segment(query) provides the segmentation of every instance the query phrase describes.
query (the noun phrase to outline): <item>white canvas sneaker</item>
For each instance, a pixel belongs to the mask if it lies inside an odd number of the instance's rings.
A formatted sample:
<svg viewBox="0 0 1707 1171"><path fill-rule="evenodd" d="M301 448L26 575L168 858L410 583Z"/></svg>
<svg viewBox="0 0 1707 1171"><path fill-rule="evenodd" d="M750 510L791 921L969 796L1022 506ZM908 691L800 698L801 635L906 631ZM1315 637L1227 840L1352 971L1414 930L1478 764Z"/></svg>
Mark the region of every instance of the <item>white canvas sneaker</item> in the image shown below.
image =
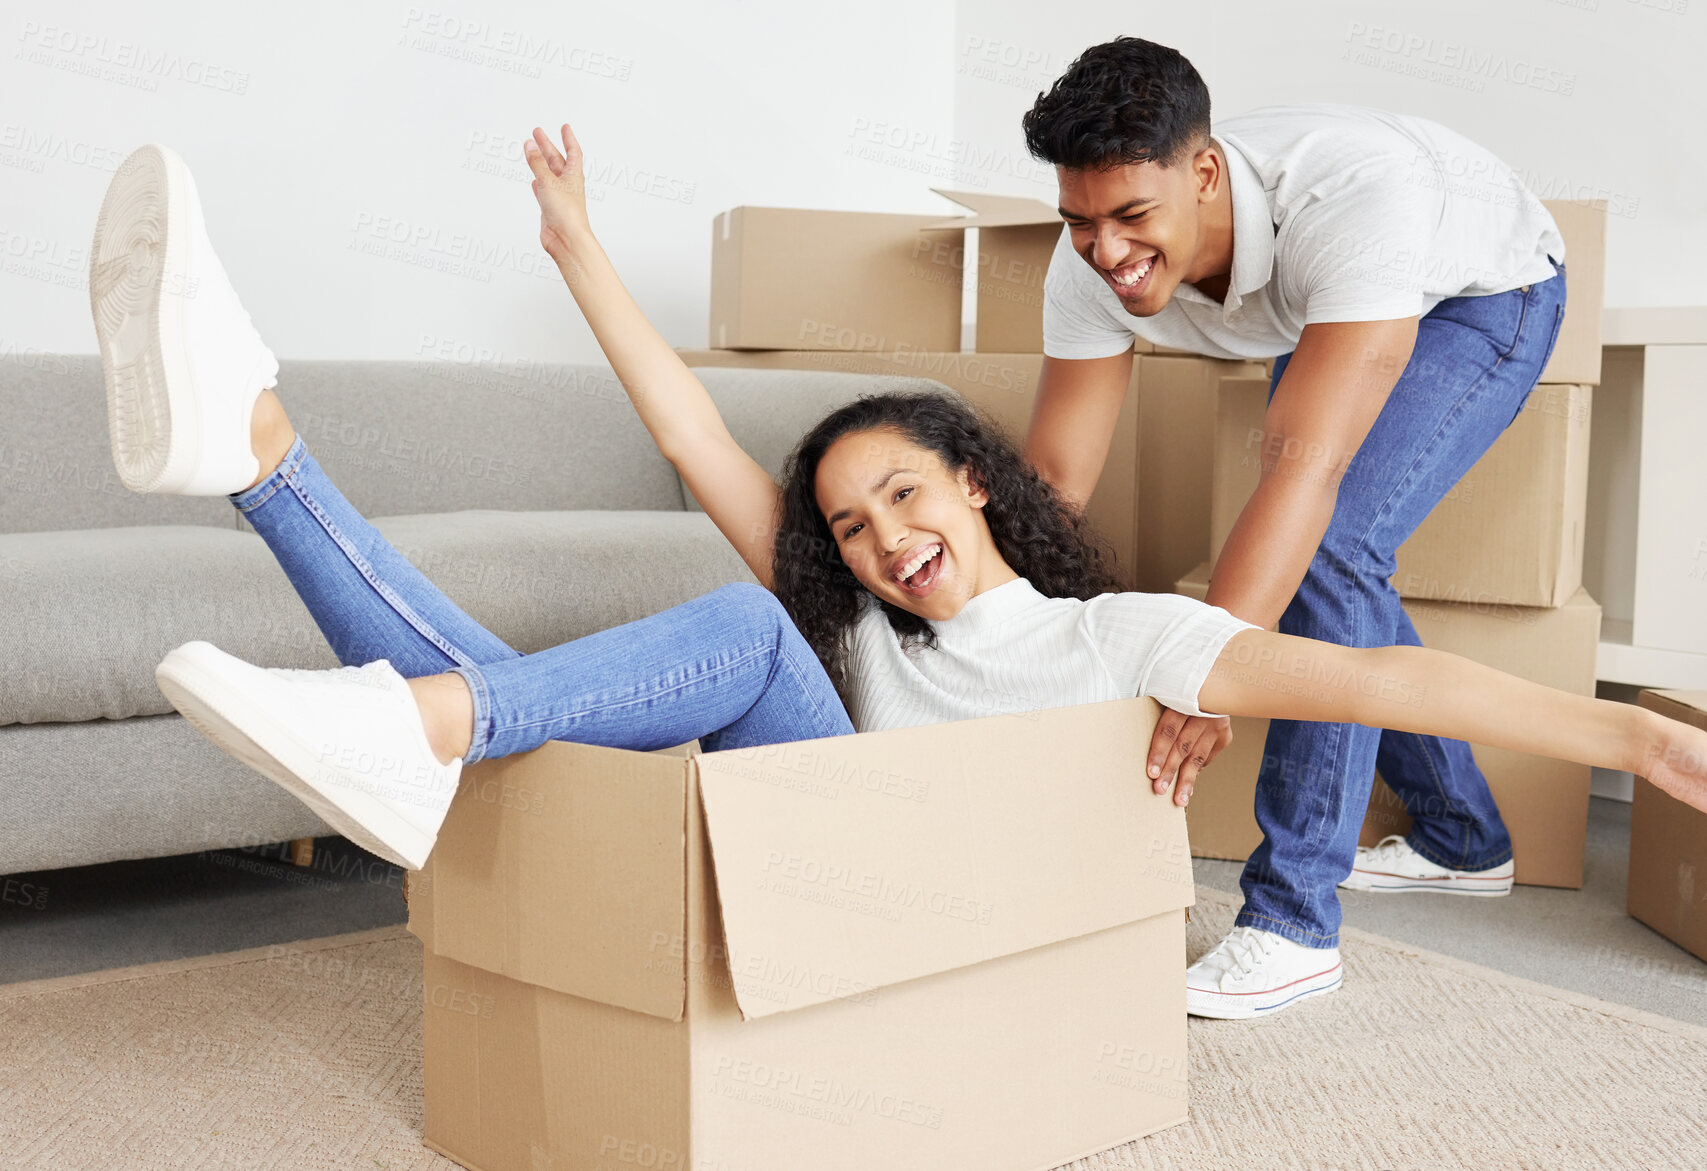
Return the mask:
<svg viewBox="0 0 1707 1171"><path fill-rule="evenodd" d="M254 329L208 239L196 187L182 158L167 147L150 143L137 149L121 163L103 199L90 252L89 292L108 397L109 433L119 479L132 491L194 495L232 494L246 488L260 473L251 445L250 419L259 392L277 385L278 362Z"/></svg>
<svg viewBox="0 0 1707 1171"><path fill-rule="evenodd" d="M1197 1016L1224 1019L1245 1019L1269 1014L1299 1001L1333 991L1341 985L1341 963L1338 948L1320 949L1305 947L1275 933L1249 927L1236 927L1205 955L1187 968L1187 1013Z"/></svg>
<svg viewBox="0 0 1707 1171"><path fill-rule="evenodd" d="M1458 871L1439 866L1414 851L1402 835L1388 835L1376 847L1358 847L1352 872L1339 885L1342 889L1384 892L1416 892L1420 891L1486 897L1509 895L1513 885L1514 864L1511 859L1499 866L1477 871Z"/></svg>
<svg viewBox="0 0 1707 1171"><path fill-rule="evenodd" d="M349 840L407 869L423 867L458 785L462 758L441 765L429 744L420 711L406 680L383 658L359 667L313 670L257 667L200 640L172 649L155 670L161 692L193 727L222 749L282 785Z"/></svg>

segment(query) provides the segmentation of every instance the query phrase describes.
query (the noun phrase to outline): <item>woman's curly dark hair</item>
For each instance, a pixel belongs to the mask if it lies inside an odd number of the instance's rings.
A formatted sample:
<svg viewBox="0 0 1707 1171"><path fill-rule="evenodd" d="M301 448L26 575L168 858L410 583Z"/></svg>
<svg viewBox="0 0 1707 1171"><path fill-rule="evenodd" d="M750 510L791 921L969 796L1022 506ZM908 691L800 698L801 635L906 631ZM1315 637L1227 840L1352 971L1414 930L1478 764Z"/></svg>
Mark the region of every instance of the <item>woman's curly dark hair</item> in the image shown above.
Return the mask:
<svg viewBox="0 0 1707 1171"><path fill-rule="evenodd" d="M1123 588L1113 575L1112 554L1075 511L1022 457L1005 434L956 395L938 391L866 395L833 411L806 435L783 467L782 512L774 546L773 590L839 690L846 694L845 637L857 620L865 590L843 560L815 497L815 476L824 454L840 437L878 427L894 428L912 442L935 453L952 473L964 469L988 491L988 501L982 510L998 551L1012 569L1045 596L1087 599ZM904 642L935 646L935 632L926 619L882 601L889 623Z"/></svg>
<svg viewBox="0 0 1707 1171"><path fill-rule="evenodd" d="M1174 166L1208 144L1211 126L1210 93L1198 72L1177 50L1139 38L1123 36L1085 50L1022 117L1022 130L1030 153L1038 159L1072 170L1101 170L1120 165L1153 162L1165 167Z"/></svg>

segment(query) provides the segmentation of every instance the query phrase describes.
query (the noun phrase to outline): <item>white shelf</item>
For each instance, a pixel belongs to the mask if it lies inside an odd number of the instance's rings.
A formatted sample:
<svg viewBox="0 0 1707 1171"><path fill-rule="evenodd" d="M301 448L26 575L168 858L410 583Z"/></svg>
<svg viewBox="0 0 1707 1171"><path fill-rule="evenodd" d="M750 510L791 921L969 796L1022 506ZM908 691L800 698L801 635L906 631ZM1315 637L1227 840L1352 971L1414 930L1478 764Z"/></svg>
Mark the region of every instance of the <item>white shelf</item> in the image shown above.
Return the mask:
<svg viewBox="0 0 1707 1171"><path fill-rule="evenodd" d="M1632 646L1630 641L1632 624L1630 620L1603 619L1596 663L1596 680L1652 688L1692 690L1707 690L1707 655Z"/></svg>
<svg viewBox="0 0 1707 1171"><path fill-rule="evenodd" d="M1690 306L1684 307L1630 308L1607 308L1603 310L1602 346L1640 346L1660 344L1707 344L1707 307Z"/></svg>

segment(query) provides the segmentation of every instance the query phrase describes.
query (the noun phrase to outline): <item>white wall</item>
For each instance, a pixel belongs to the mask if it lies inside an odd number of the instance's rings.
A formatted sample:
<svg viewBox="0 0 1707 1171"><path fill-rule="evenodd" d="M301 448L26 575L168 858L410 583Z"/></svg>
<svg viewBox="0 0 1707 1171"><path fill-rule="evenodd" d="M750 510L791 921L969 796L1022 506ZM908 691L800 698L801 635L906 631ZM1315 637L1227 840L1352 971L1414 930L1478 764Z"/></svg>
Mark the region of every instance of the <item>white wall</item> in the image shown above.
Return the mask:
<svg viewBox="0 0 1707 1171"><path fill-rule="evenodd" d="M352 6L325 0L256 9L170 0L149 4L5 2L0 84L0 357L22 350L88 353L96 349L86 294L87 247L111 170L135 145L156 140L179 150L194 171L214 244L264 339L284 358L401 358L482 350L504 359L599 360L598 349L538 240L538 211L518 148L530 128L572 122L587 151L594 224L637 298L673 344L706 344L710 222L716 211L742 203L950 213L909 167L952 134L952 3L864 0L821 15L788 0L668 0L658 3L431 0ZM489 254L463 274L421 266L454 262L472 240ZM859 153L896 127L915 147ZM170 64L139 67L137 50ZM469 39L456 21L484 21Z"/></svg>
<svg viewBox="0 0 1707 1171"><path fill-rule="evenodd" d="M1217 119L1261 105L1294 101L1326 101L1370 105L1433 118L1488 146L1517 169L1543 198L1603 197L1609 200L1607 306L1707 304L1707 159L1699 145L1707 98L1699 63L1707 53L1707 0L1391 0L1385 3L1224 0L1214 3L1135 3L1131 0L1085 0L1045 7L1034 0L961 0L956 30L956 134L1000 144L1020 144L1019 117L1082 48L1126 33L1175 47L1191 61L1209 86ZM1034 183L990 189L1033 192Z"/></svg>
<svg viewBox="0 0 1707 1171"><path fill-rule="evenodd" d="M548 4L534 0L346 6L323 0L263 11L162 0L147 11L115 1L5 0L0 33L0 358L19 351L93 352L84 275L93 220L113 166L140 142L163 141L183 153L197 176L214 242L264 337L281 356L399 358L484 352L498 359L597 360L598 350L537 242L537 216L518 142L532 126L574 122L589 153L595 224L638 300L674 344L705 343L710 218L739 203L948 213L929 186L1054 196L1052 173L1025 155L1017 120L1035 97L1085 45L1128 31L1179 47L1204 72L1221 115L1277 100L1355 101L1427 114L1477 137L1523 170L1543 195L1602 192L1624 212L1609 219L1608 305L1707 303L1707 164L1693 143L1705 100L1695 67L1707 48L1707 11L1676 11L1692 0L1611 0L1291 5L1009 0L864 0L832 7L768 0ZM1470 50L1538 69L1568 96L1461 69L1435 81L1395 72L1431 54ZM1347 60L1356 29L1373 27L1432 45ZM453 264L471 243L485 253L461 273L429 267Z"/></svg>

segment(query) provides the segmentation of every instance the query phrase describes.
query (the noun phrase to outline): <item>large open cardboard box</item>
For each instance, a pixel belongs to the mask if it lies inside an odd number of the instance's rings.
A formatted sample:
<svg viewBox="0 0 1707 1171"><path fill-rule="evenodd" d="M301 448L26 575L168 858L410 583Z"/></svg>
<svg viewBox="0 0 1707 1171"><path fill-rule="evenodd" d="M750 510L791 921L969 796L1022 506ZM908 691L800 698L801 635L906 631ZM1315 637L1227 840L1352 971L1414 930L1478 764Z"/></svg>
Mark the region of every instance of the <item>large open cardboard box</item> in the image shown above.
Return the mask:
<svg viewBox="0 0 1707 1171"><path fill-rule="evenodd" d="M993 353L1043 353L1042 313L1044 281L1056 243L1065 227L1057 209L1035 198L933 188L934 192L969 209L972 214L939 221L923 228L919 248L921 254L953 262L973 261L976 273L975 306L975 351ZM1138 352L1148 352L1149 343L1135 339Z"/></svg>
<svg viewBox="0 0 1707 1171"><path fill-rule="evenodd" d="M1641 777L1636 778L1631 812L1627 904L1629 914L1698 957L1707 960L1707 813L1691 808ZM1638 704L1665 716L1707 730L1707 691L1643 690L1638 693Z"/></svg>
<svg viewBox="0 0 1707 1171"><path fill-rule="evenodd" d="M1580 588L1564 606L1547 609L1404 600L1422 643L1561 690L1593 697L1601 611L1587 591ZM1516 881L1522 884L1581 888L1592 769L1587 765L1476 744L1472 753L1487 780L1513 842ZM1263 757L1269 720L1235 716L1230 722L1234 739L1199 776L1188 813L1192 851L1197 856L1245 861L1262 839L1254 814L1254 792ZM1388 834L1408 832L1411 817L1377 771L1359 843L1372 846ZM1177 583L1175 591L1204 601L1211 573L1206 563Z"/></svg>
<svg viewBox="0 0 1707 1171"><path fill-rule="evenodd" d="M1393 585L1403 598L1499 605L1557 607L1569 600L1582 584L1586 528L1591 386L1536 385L1518 416L1458 482L1446 487L1443 499L1398 550ZM1276 443L1263 432L1268 386L1267 378L1227 377L1217 385L1212 489L1209 494L1211 561L1219 557L1222 545L1259 481L1263 459Z"/></svg>
<svg viewBox="0 0 1707 1171"><path fill-rule="evenodd" d="M410 883L409 927L425 946L425 1139L429 1146L478 1171L663 1168L751 1171L861 1171L976 1167L986 1171L1041 1171L1180 1122L1187 1116L1183 922L1194 895L1183 811L1144 784L1139 770L1161 707L1139 698L718 753L637 752L559 742L469 767L428 864Z"/></svg>

